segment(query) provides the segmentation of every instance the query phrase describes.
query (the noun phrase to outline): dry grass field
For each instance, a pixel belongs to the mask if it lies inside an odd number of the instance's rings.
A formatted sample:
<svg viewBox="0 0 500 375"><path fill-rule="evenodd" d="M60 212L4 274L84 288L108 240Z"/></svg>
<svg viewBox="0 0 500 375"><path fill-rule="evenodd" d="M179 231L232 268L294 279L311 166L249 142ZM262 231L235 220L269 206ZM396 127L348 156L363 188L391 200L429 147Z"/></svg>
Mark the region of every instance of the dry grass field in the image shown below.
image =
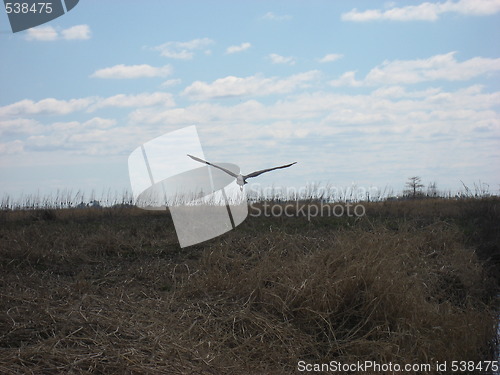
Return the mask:
<svg viewBox="0 0 500 375"><path fill-rule="evenodd" d="M500 263L500 199L494 198L460 200L437 199L366 203L365 217L283 217L250 217L233 231L204 243L184 249L179 247L169 212L155 212L129 208L75 209L27 211L5 211L0 213L0 374L298 374L298 361L313 363L371 361L382 363L431 363L456 360L496 360Z"/></svg>

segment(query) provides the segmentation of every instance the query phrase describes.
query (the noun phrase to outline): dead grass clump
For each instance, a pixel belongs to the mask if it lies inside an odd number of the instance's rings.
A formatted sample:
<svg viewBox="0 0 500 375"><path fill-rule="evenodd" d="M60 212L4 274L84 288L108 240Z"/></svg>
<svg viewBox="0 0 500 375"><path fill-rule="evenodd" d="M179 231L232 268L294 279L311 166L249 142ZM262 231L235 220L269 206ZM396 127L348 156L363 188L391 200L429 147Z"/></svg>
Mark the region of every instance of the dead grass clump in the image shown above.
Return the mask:
<svg viewBox="0 0 500 375"><path fill-rule="evenodd" d="M473 252L463 248L455 229L439 223L432 227L416 231L406 230L395 234L380 227L370 233L362 231L347 231L315 240L308 237L270 234L254 242L242 237L236 248L213 248L202 256L203 268L178 292L187 298L223 298L240 304L245 323L231 315L226 315L226 325L246 327L236 341L241 345L247 340L262 359L269 357L269 344L276 355L274 361L285 367L298 358L325 361L336 359L346 362L350 361L375 359L382 362L441 361L457 358L479 359L491 352L491 339L494 335L495 317L487 305L489 301L484 292L484 285L489 282ZM219 329L211 333L204 324L203 337L212 340L234 334L234 330ZM260 339L266 331L261 326L278 327L289 333L267 335L266 340ZM293 348L287 348L287 341L282 337L293 337ZM474 344L466 344L462 338L475 336Z"/></svg>

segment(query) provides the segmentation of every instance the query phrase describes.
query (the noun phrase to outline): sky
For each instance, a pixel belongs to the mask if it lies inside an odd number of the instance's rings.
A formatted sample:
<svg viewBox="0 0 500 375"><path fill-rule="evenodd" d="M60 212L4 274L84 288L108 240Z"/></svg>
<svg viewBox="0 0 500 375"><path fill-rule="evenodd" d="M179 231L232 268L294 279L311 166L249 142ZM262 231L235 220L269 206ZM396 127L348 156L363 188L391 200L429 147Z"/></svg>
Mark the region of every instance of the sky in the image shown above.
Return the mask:
<svg viewBox="0 0 500 375"><path fill-rule="evenodd" d="M409 177L420 176L424 185L435 182L440 190L454 191L483 184L494 194L500 194L500 43L500 0L395 1L164 1L110 1L82 0L68 13L41 26L12 34L5 10L0 10L0 197L52 193L59 190L84 191L130 191L127 160L132 151L145 142L175 130L196 124L206 160L237 164L244 173L297 161L295 166L257 177L260 186L291 187L299 188L313 184L343 188L402 192Z"/></svg>

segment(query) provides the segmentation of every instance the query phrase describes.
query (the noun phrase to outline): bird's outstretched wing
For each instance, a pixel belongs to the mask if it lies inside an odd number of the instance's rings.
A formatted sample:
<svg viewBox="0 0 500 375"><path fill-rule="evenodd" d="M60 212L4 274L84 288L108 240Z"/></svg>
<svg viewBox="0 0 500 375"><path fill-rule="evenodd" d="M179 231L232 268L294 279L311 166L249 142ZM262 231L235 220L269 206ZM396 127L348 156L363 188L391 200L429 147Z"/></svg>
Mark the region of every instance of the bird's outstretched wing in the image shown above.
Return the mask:
<svg viewBox="0 0 500 375"><path fill-rule="evenodd" d="M191 155L187 154L187 156L188 156L194 160L214 167L219 169L236 178L239 176L229 170L219 166L206 161Z"/></svg>
<svg viewBox="0 0 500 375"><path fill-rule="evenodd" d="M246 178L244 179L255 177L267 172L278 169L286 168L291 166L297 163L298 162L295 162L285 165L267 169L261 170L254 172L251 173L242 177Z"/></svg>

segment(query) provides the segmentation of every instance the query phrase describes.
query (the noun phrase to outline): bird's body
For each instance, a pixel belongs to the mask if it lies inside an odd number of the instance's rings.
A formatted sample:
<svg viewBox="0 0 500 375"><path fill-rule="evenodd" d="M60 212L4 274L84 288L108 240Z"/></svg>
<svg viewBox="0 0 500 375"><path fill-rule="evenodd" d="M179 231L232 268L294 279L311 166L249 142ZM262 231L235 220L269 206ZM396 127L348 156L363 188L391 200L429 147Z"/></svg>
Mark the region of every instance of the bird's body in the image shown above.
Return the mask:
<svg viewBox="0 0 500 375"><path fill-rule="evenodd" d="M236 180L237 184L241 186L241 187L245 184L247 183L243 176L240 173L236 178Z"/></svg>
<svg viewBox="0 0 500 375"><path fill-rule="evenodd" d="M289 167L297 163L295 162L281 166L271 168L257 171L249 174L248 175L236 174L224 168L196 157L188 154L188 156L194 160L211 166L219 169L232 176L236 178L236 181L242 191L244 185L247 184L247 179L250 178L259 176L259 175L273 170L285 168Z"/></svg>

